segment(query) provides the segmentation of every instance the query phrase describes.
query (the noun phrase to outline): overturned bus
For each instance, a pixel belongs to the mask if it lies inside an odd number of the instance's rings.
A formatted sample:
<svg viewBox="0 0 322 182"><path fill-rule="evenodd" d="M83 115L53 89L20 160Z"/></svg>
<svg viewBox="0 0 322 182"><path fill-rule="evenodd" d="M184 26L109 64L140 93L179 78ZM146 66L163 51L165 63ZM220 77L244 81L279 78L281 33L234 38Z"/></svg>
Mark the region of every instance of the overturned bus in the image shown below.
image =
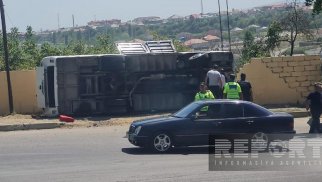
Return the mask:
<svg viewBox="0 0 322 182"><path fill-rule="evenodd" d="M41 61L41 65L37 69L37 96L38 106L43 110L43 114L47 116L55 116L59 114L77 115L106 114L120 114L130 112L143 112L176 110L194 100L194 95L198 90L199 83L203 81L207 72L213 64L217 64L227 72L231 72L233 67L233 56L231 52L218 51L202 52L176 52L171 41L150 41L143 43L121 43L117 44L120 54L92 55L66 56L54 56L46 57Z"/></svg>

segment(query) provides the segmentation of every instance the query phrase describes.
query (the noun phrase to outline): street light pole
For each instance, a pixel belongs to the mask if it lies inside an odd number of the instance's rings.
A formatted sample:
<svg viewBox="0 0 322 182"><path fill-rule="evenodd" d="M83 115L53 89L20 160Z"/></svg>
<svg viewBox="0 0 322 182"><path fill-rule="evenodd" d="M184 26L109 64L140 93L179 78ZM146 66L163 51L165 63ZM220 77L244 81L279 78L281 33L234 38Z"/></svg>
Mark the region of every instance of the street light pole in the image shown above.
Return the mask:
<svg viewBox="0 0 322 182"><path fill-rule="evenodd" d="M227 16L228 30L229 45L229 51L231 51L231 35L230 32L231 34L230 29L230 24L229 13L228 0L226 0L227 12Z"/></svg>
<svg viewBox="0 0 322 182"><path fill-rule="evenodd" d="M9 58L7 40L6 24L5 19L4 7L3 0L0 0L0 4L1 18L3 34L3 38L4 54L5 64L6 70L7 82L8 90L9 108L10 114L13 114L14 109L13 108L13 102L12 91L10 75Z"/></svg>
<svg viewBox="0 0 322 182"><path fill-rule="evenodd" d="M223 36L222 32L223 32L222 26L221 15L220 0L218 0L219 14L220 26L221 40L221 49L223 52Z"/></svg>

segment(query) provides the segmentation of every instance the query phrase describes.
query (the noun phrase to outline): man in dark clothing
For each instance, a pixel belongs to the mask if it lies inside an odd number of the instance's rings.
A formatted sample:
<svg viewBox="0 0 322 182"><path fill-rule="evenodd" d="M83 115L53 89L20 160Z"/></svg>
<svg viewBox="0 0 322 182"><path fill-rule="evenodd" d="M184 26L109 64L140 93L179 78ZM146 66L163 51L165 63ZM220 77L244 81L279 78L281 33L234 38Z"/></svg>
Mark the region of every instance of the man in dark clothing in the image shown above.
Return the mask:
<svg viewBox="0 0 322 182"><path fill-rule="evenodd" d="M322 91L321 87L322 87L321 83L315 83L314 85L315 91L309 94L306 101L306 107L307 111L310 111L312 119L311 127L310 128L309 133L313 133L316 132L320 133L320 124L321 106L322 106L321 99L322 99L321 92Z"/></svg>
<svg viewBox="0 0 322 182"><path fill-rule="evenodd" d="M242 91L243 96L243 100L249 101L253 101L252 87L250 83L251 82L246 81L246 75L245 73L241 73L240 78L241 76L241 80L237 82L240 86Z"/></svg>

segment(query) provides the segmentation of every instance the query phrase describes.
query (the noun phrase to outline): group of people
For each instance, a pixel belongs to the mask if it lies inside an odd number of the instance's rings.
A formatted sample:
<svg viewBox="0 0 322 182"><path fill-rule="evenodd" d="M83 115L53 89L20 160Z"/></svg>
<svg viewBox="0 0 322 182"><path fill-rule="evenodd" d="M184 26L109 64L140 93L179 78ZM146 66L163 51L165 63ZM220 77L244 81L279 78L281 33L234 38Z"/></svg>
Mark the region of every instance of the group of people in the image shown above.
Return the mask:
<svg viewBox="0 0 322 182"><path fill-rule="evenodd" d="M200 84L199 91L195 96L195 101L209 99L236 99L249 101L253 101L252 87L250 83L251 82L246 81L246 74L242 73L240 76L241 79L237 82L235 80L236 78L234 74L230 74L228 80L227 80L225 75L224 74L223 69L219 69L218 65L214 65L212 69L208 71L206 76L205 81Z"/></svg>
<svg viewBox="0 0 322 182"><path fill-rule="evenodd" d="M195 101L201 100L214 99L236 99L240 100L253 101L253 97L252 88L250 82L246 81L246 74L241 73L239 81L235 81L236 78L234 74L229 74L229 79L230 80L226 81L226 77L222 70L220 73L218 65L214 65L213 69L207 72L206 76L205 81L200 84L199 91L195 96ZM311 118L309 123L311 127L310 128L309 133L321 133L320 124L320 117L322 113L322 82L318 82L314 84L315 90L307 96L306 103L306 108L311 114Z"/></svg>

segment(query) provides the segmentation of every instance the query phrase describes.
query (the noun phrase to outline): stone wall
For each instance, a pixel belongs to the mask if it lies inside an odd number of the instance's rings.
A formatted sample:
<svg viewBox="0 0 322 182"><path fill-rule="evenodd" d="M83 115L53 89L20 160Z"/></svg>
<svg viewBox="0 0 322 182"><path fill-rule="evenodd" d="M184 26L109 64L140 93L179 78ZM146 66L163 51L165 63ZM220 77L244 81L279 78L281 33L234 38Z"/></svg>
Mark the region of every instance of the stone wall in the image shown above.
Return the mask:
<svg viewBox="0 0 322 182"><path fill-rule="evenodd" d="M240 71L246 73L247 79L253 84L254 102L261 104L302 104L309 92L314 91L313 83L321 80L321 62L319 56L294 56L292 57L284 57L262 58L252 59L250 63L245 65Z"/></svg>

